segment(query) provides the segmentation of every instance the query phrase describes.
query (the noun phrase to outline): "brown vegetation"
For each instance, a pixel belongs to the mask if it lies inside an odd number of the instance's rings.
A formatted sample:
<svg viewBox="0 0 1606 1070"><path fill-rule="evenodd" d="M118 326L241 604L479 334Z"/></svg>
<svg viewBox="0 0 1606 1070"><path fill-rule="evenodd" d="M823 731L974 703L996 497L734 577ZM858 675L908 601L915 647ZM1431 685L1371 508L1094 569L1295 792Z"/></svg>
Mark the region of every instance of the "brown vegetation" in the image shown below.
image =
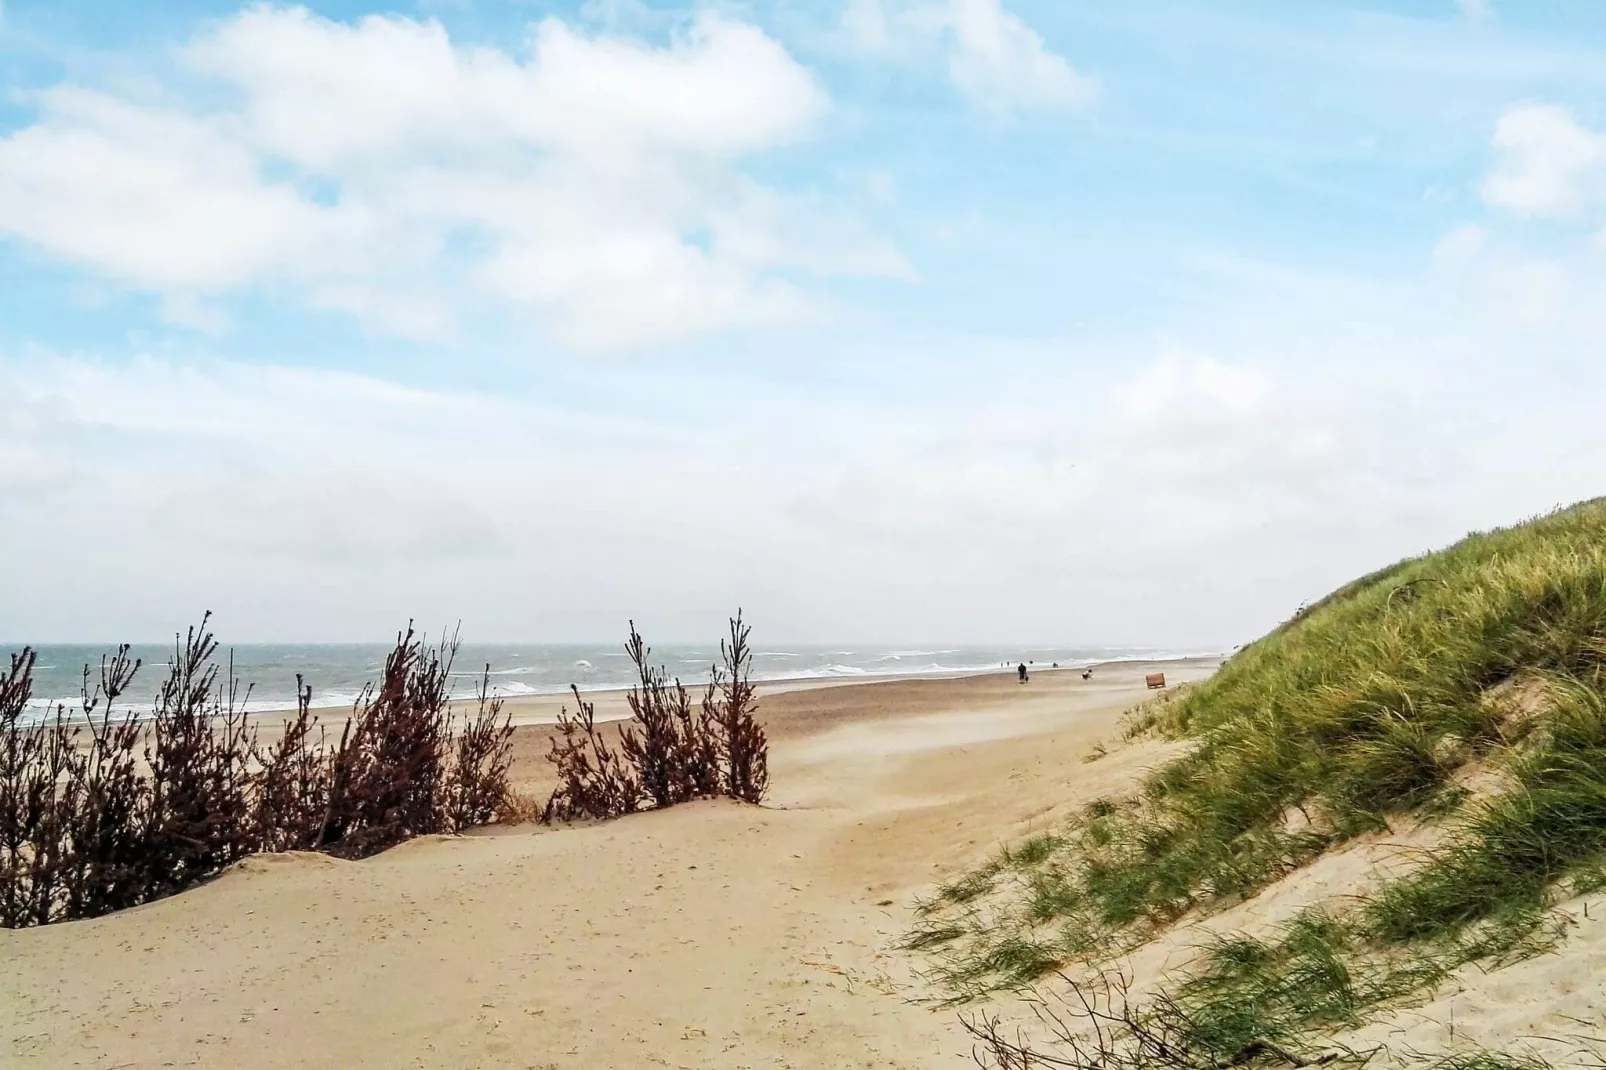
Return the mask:
<svg viewBox="0 0 1606 1070"><path fill-rule="evenodd" d="M456 638L430 649L409 628L398 637L378 686L366 689L332 748L311 709L311 689L297 676L298 710L264 747L232 669L220 681L216 642L204 621L177 644L148 721L113 709L141 668L125 646L103 660L97 685L85 667L81 723L60 706L42 719L27 719L35 658L31 648L14 655L0 681L0 928L97 916L175 893L211 877L245 856L263 851L316 850L351 858L369 856L413 836L460 830L494 820L506 796L510 724L482 678L478 708L460 727L452 715L447 690Z"/></svg>
<svg viewBox="0 0 1606 1070"><path fill-rule="evenodd" d="M574 691L577 712L562 711L548 757L560 779L542 815L545 822L618 817L644 808L664 808L695 799L724 795L757 805L767 789L767 740L756 720L756 691L750 679L749 629L738 615L730 621L730 637L721 641L721 663L712 667L710 683L696 712L684 684L650 663L650 650L631 622L626 651L636 668L638 680L626 698L633 715L620 732L617 752L597 729L594 706Z"/></svg>

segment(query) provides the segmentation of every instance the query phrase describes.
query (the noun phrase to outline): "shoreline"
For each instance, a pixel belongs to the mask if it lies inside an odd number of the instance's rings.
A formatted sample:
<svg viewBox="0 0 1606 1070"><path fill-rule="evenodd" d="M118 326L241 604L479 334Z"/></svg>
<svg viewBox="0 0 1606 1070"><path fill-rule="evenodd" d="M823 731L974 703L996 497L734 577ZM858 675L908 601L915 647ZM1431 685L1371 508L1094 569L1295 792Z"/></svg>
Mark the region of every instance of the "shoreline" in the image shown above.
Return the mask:
<svg viewBox="0 0 1606 1070"><path fill-rule="evenodd" d="M918 682L935 683L993 677L1015 676L1012 668L990 667L982 668L832 676L781 677L754 681L759 697L845 687L870 687ZM559 708L573 707L573 693L568 690L497 696L513 717L514 726L555 724ZM1088 670L1113 670L1134 666L1180 666L1219 665L1231 655L1223 654L1190 654L1160 658L1118 658L1100 661L1068 663L1060 666L1031 666L1031 675L1049 675ZM596 705L598 723L628 718L630 714L625 702L631 686L614 686L580 691L581 698ZM297 708L287 700L269 699L264 707L247 710L247 720L282 719L294 714ZM350 713L352 703L322 705L312 704L310 713L321 719L332 713ZM456 714L475 708L479 699L472 694L450 699L450 709ZM707 682L685 685L696 703ZM67 723L85 723L74 707L68 705ZM39 707L41 721L50 718L53 707ZM144 712L137 719L149 719Z"/></svg>
<svg viewBox="0 0 1606 1070"><path fill-rule="evenodd" d="M954 1021L908 999L923 992L899 943L913 923L912 904L1010 839L1075 812L1087 799L1117 792L1163 744L1121 749L1093 765L1080 759L1119 736L1124 711L1147 698L1141 662L1097 669L1091 682L1049 668L1021 687L1010 672L951 679L855 680L764 693L758 716L769 739L770 792L760 807L712 799L598 824L493 826L465 836L424 836L357 863L317 854L253 855L212 882L132 910L65 924L0 931L0 1051L40 1070L81 1066L227 1065L244 1070L342 1070L355 1066L432 1066L516 1070L644 1065L648 1061L713 1070L768 1066L829 1070L869 1063L895 1070L959 1064L971 1046ZM533 724L514 731L512 781L536 800L553 780L545 755L551 727ZM1219 661L1146 663L1178 685L1209 676Z"/></svg>
<svg viewBox="0 0 1606 1070"><path fill-rule="evenodd" d="M923 683L937 684L1002 677L1014 680L1014 670L1000 667L985 669L822 678L808 677L754 681L759 698L831 689L862 688ZM558 708L573 705L573 694L567 691L529 695L502 696L503 709L513 715L513 726L555 726ZM1193 655L1161 659L1121 659L1049 668L1030 668L1031 675L1055 675L1070 672L1129 669L1135 667L1153 667L1162 672L1164 665L1187 669L1219 666L1228 656L1224 655ZM626 719L631 715L625 703L630 687L618 687L579 692L582 698L595 704L597 723ZM452 700L453 712L475 707L477 699L472 697ZM696 703L704 685L686 687ZM263 716L294 711L264 711Z"/></svg>

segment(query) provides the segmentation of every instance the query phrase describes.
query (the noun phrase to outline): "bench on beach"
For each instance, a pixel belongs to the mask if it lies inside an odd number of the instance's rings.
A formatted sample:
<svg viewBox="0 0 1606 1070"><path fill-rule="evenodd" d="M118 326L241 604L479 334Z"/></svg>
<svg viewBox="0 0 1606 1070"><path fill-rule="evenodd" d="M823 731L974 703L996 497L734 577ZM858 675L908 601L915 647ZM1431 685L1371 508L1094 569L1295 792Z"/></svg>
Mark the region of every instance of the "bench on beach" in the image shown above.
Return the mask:
<svg viewBox="0 0 1606 1070"><path fill-rule="evenodd" d="M1152 673L1146 675L1146 684L1149 689L1162 689L1166 687L1165 677L1163 673Z"/></svg>

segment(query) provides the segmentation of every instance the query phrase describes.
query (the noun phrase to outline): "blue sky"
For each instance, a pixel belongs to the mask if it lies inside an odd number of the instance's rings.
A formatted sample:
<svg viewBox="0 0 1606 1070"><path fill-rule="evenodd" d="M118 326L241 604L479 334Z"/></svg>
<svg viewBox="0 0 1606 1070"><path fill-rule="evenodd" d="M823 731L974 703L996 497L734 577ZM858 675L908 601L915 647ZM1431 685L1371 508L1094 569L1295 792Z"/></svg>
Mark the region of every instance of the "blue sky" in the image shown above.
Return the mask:
<svg viewBox="0 0 1606 1070"><path fill-rule="evenodd" d="M0 636L47 639L158 637L209 606L234 639L373 639L407 617L461 619L474 639L602 639L632 615L666 638L696 638L738 602L777 639L1039 640L1230 646L1359 570L1602 490L1600 334L1606 315L1606 9L1595 3L1440 0L1388 3L838 0L681 5L630 1L135 5L7 0L0 26L0 552Z"/></svg>

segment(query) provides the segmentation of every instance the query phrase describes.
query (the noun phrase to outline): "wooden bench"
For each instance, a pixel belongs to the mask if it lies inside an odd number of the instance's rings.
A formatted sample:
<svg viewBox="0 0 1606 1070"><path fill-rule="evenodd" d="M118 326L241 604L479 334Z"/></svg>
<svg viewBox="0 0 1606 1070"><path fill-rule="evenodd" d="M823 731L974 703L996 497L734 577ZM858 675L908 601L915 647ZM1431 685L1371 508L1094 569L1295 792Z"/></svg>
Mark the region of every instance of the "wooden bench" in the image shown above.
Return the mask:
<svg viewBox="0 0 1606 1070"><path fill-rule="evenodd" d="M1163 673L1153 673L1146 676L1146 684L1149 689L1162 689L1166 687L1165 677Z"/></svg>

